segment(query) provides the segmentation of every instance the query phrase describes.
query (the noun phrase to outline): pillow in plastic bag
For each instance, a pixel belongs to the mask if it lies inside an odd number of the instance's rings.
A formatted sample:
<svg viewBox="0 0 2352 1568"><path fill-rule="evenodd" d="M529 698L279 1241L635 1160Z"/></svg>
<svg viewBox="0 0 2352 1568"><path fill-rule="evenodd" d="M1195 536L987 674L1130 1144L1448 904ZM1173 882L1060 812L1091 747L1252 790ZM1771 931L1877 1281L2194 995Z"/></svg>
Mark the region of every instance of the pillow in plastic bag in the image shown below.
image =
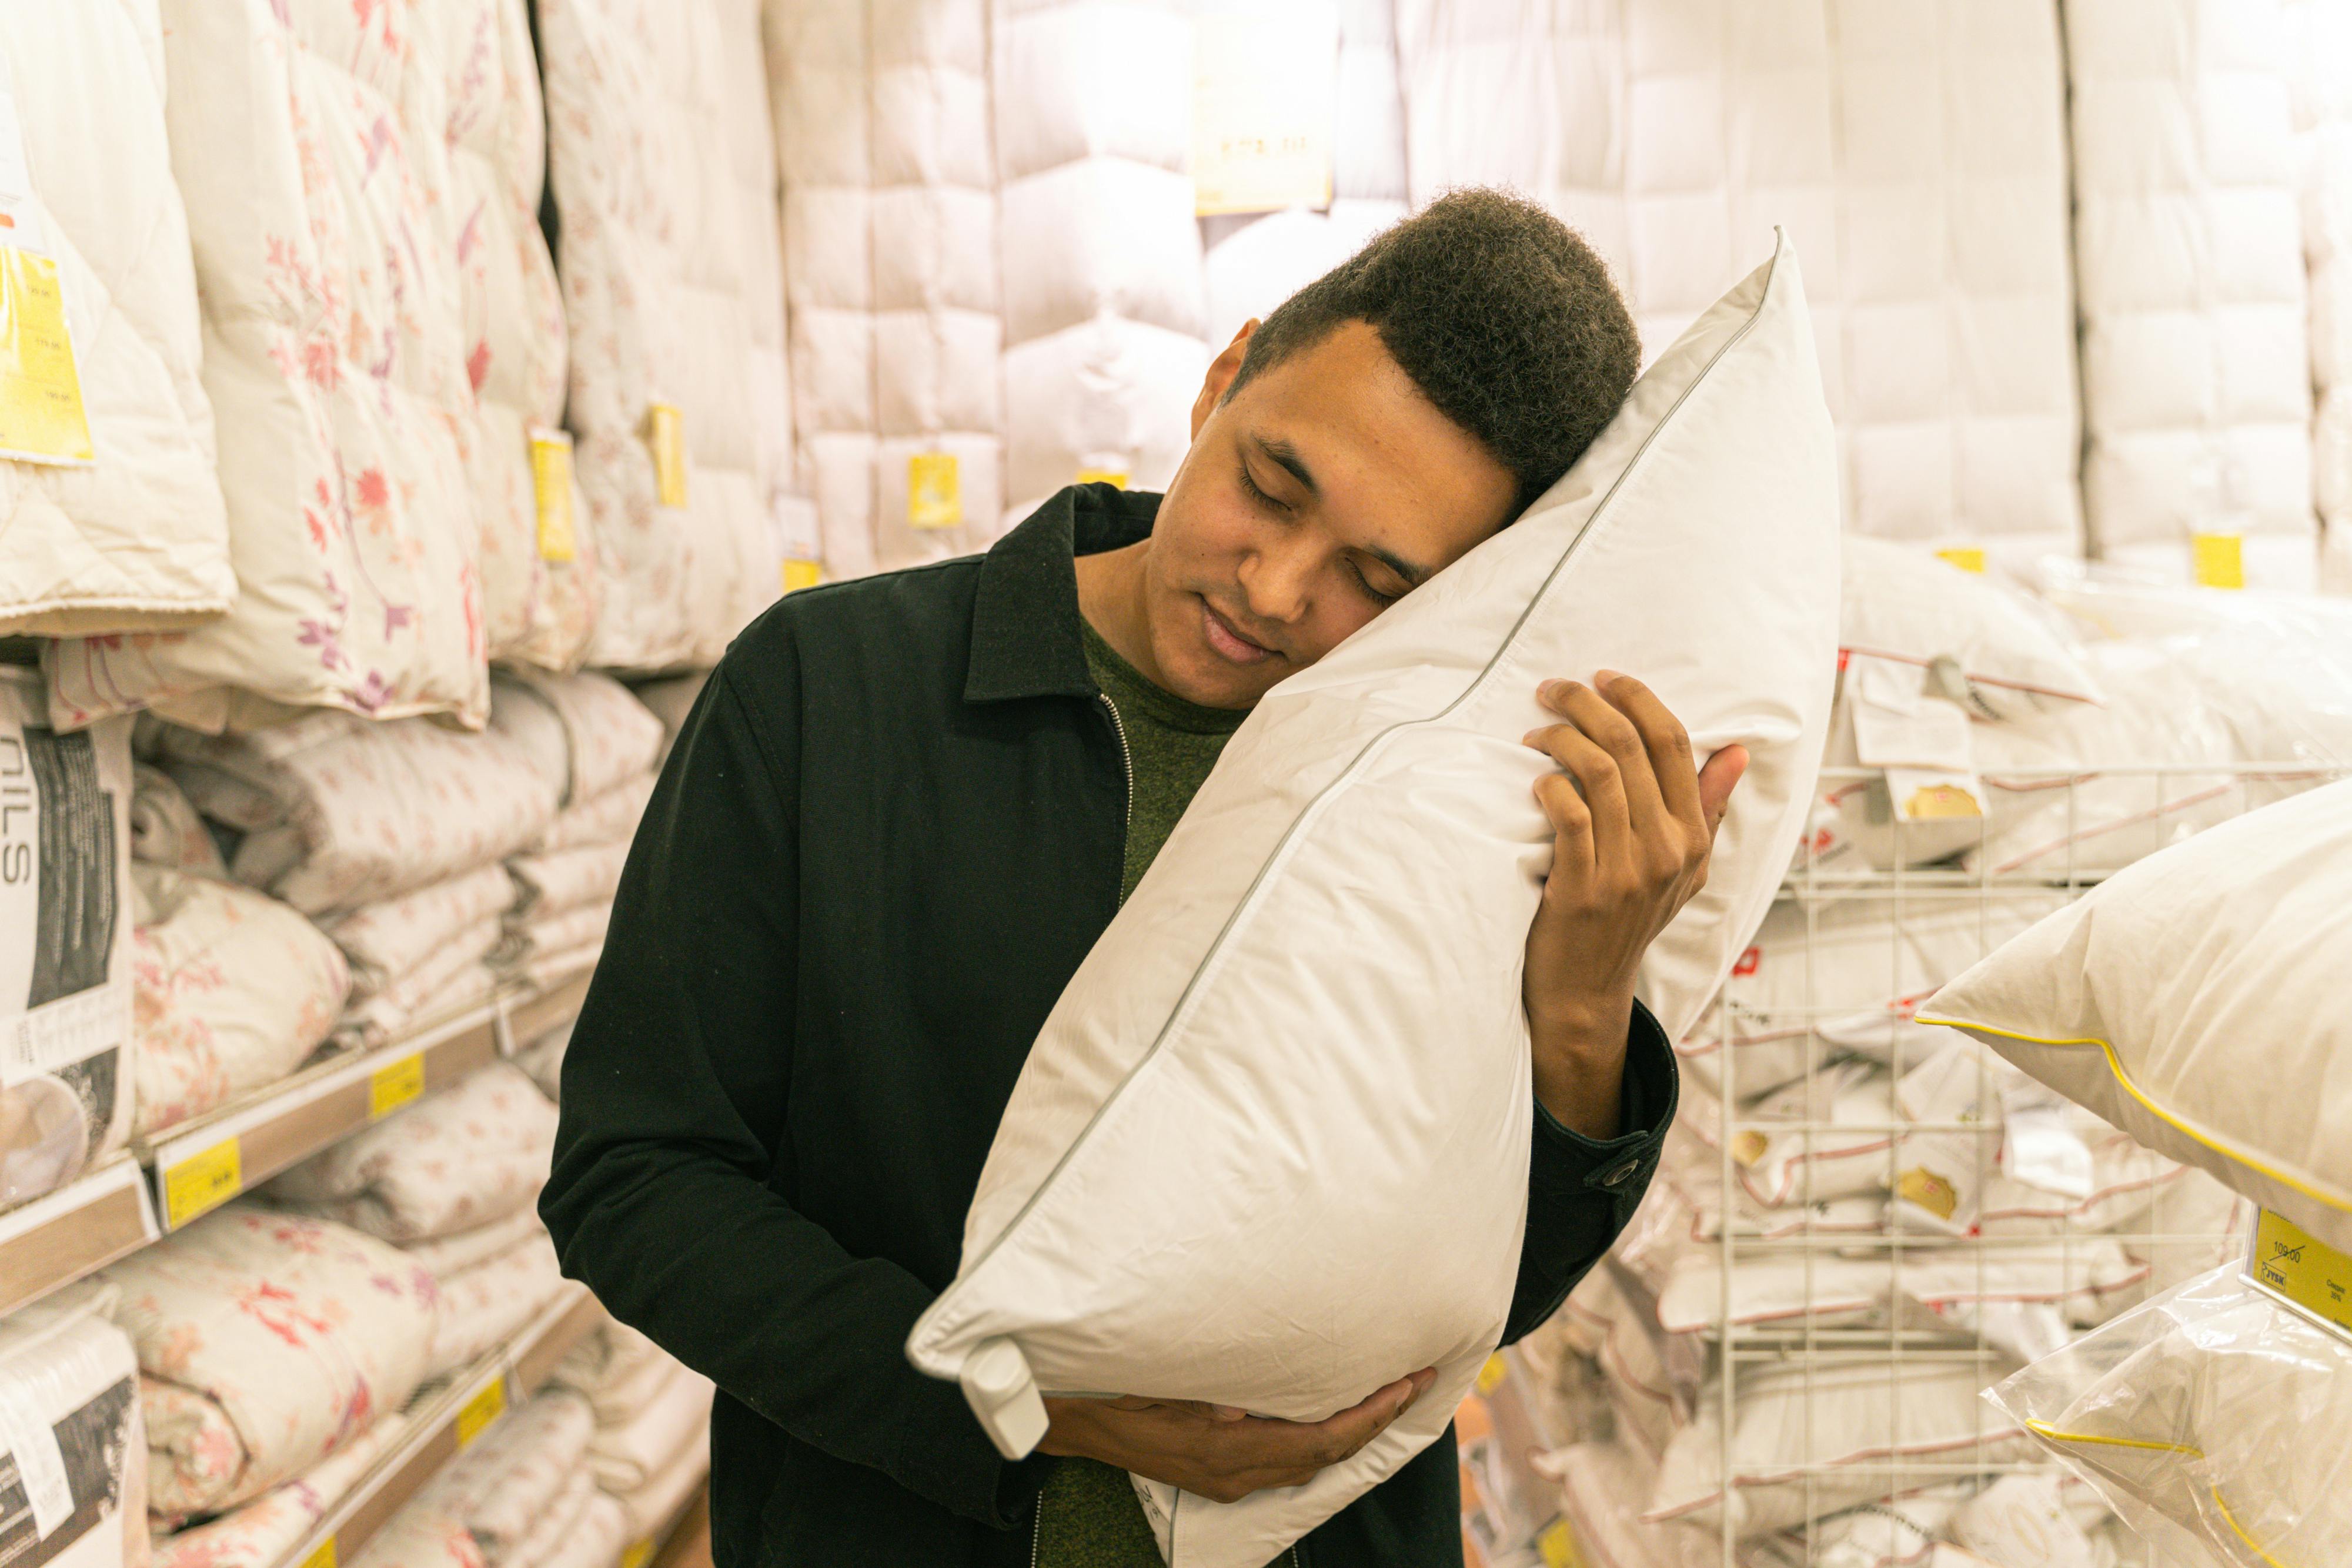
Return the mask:
<svg viewBox="0 0 2352 1568"><path fill-rule="evenodd" d="M1754 759L1722 829L1710 883L1651 949L1644 994L1670 1035L1688 1028L1762 918L1803 822L1830 705L1839 578L1834 456L1794 254L1783 241L1776 257L1724 298L1655 363L1588 454L1521 518L1261 702L1050 1016L1014 1089L967 1218L961 1274L910 1334L909 1359L930 1375L960 1379L1001 1449L1024 1454L1044 1430L1039 1388L1212 1400L1287 1419L1321 1419L1416 1367L1437 1366L1437 1385L1369 1447L1307 1484L1221 1505L1152 1484L1144 1497L1174 1568L1256 1568L1436 1438L1499 1337L1519 1261L1533 1106L1520 965L1554 837L1531 791L1549 763L1519 741L1544 719L1538 682L1606 667L1638 673L1685 721L1701 755L1737 741Z"/></svg>

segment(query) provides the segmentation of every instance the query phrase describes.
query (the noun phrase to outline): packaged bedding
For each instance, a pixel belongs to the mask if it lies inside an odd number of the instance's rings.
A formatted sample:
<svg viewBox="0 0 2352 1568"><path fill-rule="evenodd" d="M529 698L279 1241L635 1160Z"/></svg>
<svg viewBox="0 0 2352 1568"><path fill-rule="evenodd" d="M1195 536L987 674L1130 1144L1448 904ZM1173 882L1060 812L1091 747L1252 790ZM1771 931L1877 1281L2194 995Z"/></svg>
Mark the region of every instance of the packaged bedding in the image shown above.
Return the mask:
<svg viewBox="0 0 2352 1568"><path fill-rule="evenodd" d="M0 1323L0 1460L9 1477L0 1526L0 1552L14 1568L148 1568L151 1538L145 1503L148 1455L139 1391L139 1367L131 1342L105 1315L105 1292L83 1290L17 1311Z"/></svg>
<svg viewBox="0 0 2352 1568"><path fill-rule="evenodd" d="M31 671L0 666L0 1211L48 1193L124 1145L133 1122L136 1040L132 1026L131 768L128 718L67 734L54 728L38 680Z"/></svg>
<svg viewBox="0 0 2352 1568"><path fill-rule="evenodd" d="M1793 254L1786 244L1637 382L1624 409L1568 475L1522 517L1255 708L1154 865L1056 1003L1000 1125L966 1226L961 1273L909 1336L909 1359L930 1375L957 1379L1003 1452L1025 1453L1044 1424L1038 1390L1125 1388L1310 1420L1347 1406L1403 1367L1438 1367L1431 1393L1361 1453L1302 1486L1221 1506L1153 1484L1144 1498L1178 1568L1256 1568L1430 1443L1495 1346L1515 1280L1532 1109L1517 963L1552 835L1530 791L1545 765L1518 742L1539 716L1535 683L1559 670L1636 669L1685 720L1702 754L1737 739L1755 759L1722 831L1709 885L1651 949L1645 992L1669 1035L1686 1030L1761 920L1801 829L1829 704L1838 600L1833 462ZM1673 639L1648 639L1612 609L1662 594L1683 605ZM1417 933L1413 944L1329 941L1333 924ZM1111 1235L1153 1266L1106 1271L1095 1260ZM1737 639L1738 658L1712 656L1687 636L1696 624ZM1337 1030L1353 1041L1349 1071L1335 1081L1324 1042ZM1382 875L1363 869L1366 843L1393 846ZM1431 988L1429 966L1480 981ZM1385 1265L1402 1252L1422 1261L1406 1278Z"/></svg>

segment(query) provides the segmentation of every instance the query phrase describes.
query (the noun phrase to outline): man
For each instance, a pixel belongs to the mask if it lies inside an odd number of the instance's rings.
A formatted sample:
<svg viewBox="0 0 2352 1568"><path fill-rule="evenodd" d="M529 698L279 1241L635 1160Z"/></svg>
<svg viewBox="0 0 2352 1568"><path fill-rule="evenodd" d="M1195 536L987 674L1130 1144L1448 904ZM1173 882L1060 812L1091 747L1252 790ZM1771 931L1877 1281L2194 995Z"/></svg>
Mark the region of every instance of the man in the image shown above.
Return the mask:
<svg viewBox="0 0 2352 1568"><path fill-rule="evenodd" d="M1147 1568L1160 1561L1126 1471L1224 1500L1301 1481L1369 1441L1429 1385L1429 1369L1365 1368L1393 1381L1354 1408L1309 1425L1149 1398L1048 1400L1051 1430L1030 1460L1002 1461L951 1385L913 1373L901 1349L915 1318L955 1274L963 1215L1016 1073L1045 1015L1253 703L1513 518L1568 467L1619 407L1638 365L1633 324L1592 252L1538 207L1475 190L1434 204L1244 331L1213 364L1192 413L1193 445L1164 497L1087 485L1061 493L982 557L800 592L739 637L685 724L633 850L601 967L569 1047L556 1166L541 1206L565 1261L621 1317L715 1379L713 1547L724 1565ZM1525 990L1538 1107L1512 1337L1541 1322L1615 1237L1646 1185L1676 1092L1671 1051L1632 993L1643 949L1702 882L1715 825L1746 758L1734 747L1697 769L1680 726L1637 681L1547 682L1540 698L1562 721L1528 737L1561 765L1538 791L1556 830L1555 862L1527 945ZM1311 1568L1459 1562L1457 1469L1444 1441L1307 1538L1295 1556Z"/></svg>

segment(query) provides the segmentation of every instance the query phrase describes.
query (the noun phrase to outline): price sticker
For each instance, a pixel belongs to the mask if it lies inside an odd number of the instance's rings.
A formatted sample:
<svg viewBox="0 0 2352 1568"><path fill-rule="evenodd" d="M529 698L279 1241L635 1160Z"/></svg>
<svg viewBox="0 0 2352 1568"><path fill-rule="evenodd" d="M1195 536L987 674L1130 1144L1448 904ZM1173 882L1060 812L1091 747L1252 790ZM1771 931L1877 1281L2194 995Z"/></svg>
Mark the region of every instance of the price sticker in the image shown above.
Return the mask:
<svg viewBox="0 0 2352 1568"><path fill-rule="evenodd" d="M47 240L42 209L34 196L11 80L0 64L0 454L30 463L71 465L90 465L96 460L68 319L64 282Z"/></svg>
<svg viewBox="0 0 2352 1568"><path fill-rule="evenodd" d="M167 1228L176 1229L230 1199L242 1189L240 1140L232 1136L168 1167L163 1177Z"/></svg>
<svg viewBox="0 0 2352 1568"><path fill-rule="evenodd" d="M781 564L781 591L786 594L819 585L823 579L822 566L818 561L786 558Z"/></svg>
<svg viewBox="0 0 2352 1568"><path fill-rule="evenodd" d="M534 426L528 436L535 497L538 554L542 560L554 563L572 562L576 557L573 479L573 443L569 434Z"/></svg>
<svg viewBox="0 0 2352 1568"><path fill-rule="evenodd" d="M467 1401L457 1413L456 1427L457 1443L462 1452L507 1411L508 1394L504 1374L492 1377Z"/></svg>
<svg viewBox="0 0 2352 1568"><path fill-rule="evenodd" d="M1960 570L1973 574L1983 575L1987 570L1986 553L1983 549L1976 547L1953 547L1937 549L1934 553L1940 559Z"/></svg>
<svg viewBox="0 0 2352 1568"><path fill-rule="evenodd" d="M2286 1218L2265 1208L2259 1213L2251 1251L2249 1273L2257 1283L2352 1336L2352 1258L2314 1239Z"/></svg>
<svg viewBox="0 0 2352 1568"><path fill-rule="evenodd" d="M684 507L687 504L687 460L682 412L674 405L656 402L649 405L646 422L646 433L655 465L658 504L666 507Z"/></svg>
<svg viewBox="0 0 2352 1568"><path fill-rule="evenodd" d="M371 1120L378 1120L420 1097L425 1088L425 1068L422 1052L413 1052L373 1071L370 1078L369 1112Z"/></svg>
<svg viewBox="0 0 2352 1568"><path fill-rule="evenodd" d="M2242 535L2222 533L2201 533L2191 536L2194 580L2202 587L2228 590L2242 590L2245 586Z"/></svg>
<svg viewBox="0 0 2352 1568"><path fill-rule="evenodd" d="M912 455L908 459L908 524L918 529L940 529L960 527L963 522L958 460L954 453L935 452Z"/></svg>

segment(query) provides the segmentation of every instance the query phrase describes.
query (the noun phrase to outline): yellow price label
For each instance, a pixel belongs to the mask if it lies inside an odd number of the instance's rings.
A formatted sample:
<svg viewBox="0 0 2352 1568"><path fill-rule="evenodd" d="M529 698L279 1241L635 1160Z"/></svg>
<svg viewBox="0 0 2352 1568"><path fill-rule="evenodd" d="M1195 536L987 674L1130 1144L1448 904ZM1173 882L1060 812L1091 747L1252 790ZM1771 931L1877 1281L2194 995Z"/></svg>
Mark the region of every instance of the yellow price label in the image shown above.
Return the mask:
<svg viewBox="0 0 2352 1568"><path fill-rule="evenodd" d="M951 528L962 525L958 457L952 453L934 452L912 455L908 461L908 522L911 528L926 529Z"/></svg>
<svg viewBox="0 0 2352 1568"><path fill-rule="evenodd" d="M422 1052L413 1052L373 1071L370 1080L369 1112L372 1120L380 1119L416 1099L423 1093L425 1085L425 1068Z"/></svg>
<svg viewBox="0 0 2352 1568"><path fill-rule="evenodd" d="M1905 803L1904 815L1913 821L1955 820L1981 818L1982 811L1979 802L1967 789L1954 785L1944 784L1923 788L1914 791Z"/></svg>
<svg viewBox="0 0 2352 1568"><path fill-rule="evenodd" d="M653 1552L654 1543L650 1536L633 1542L620 1557L619 1568L642 1568Z"/></svg>
<svg viewBox="0 0 2352 1568"><path fill-rule="evenodd" d="M508 1401L505 1377L502 1374L493 1377L473 1395L458 1411L456 1425L457 1443L461 1451L468 1447L506 1411Z"/></svg>
<svg viewBox="0 0 2352 1568"><path fill-rule="evenodd" d="M238 1139L233 1136L170 1166L163 1175L167 1227L175 1229L226 1201L241 1190L241 1148Z"/></svg>
<svg viewBox="0 0 2352 1568"><path fill-rule="evenodd" d="M1077 472L1076 483L1081 485L1103 483L1123 489L1128 486L1129 479L1128 472L1122 469L1090 467L1081 467Z"/></svg>
<svg viewBox="0 0 2352 1568"><path fill-rule="evenodd" d="M0 453L34 463L73 465L92 464L95 455L65 311L64 295L56 258L0 244Z"/></svg>
<svg viewBox="0 0 2352 1568"><path fill-rule="evenodd" d="M1573 1531L1566 1520L1556 1520L1538 1535L1537 1543L1539 1554L1547 1568L1582 1568L1583 1562Z"/></svg>
<svg viewBox="0 0 2352 1568"><path fill-rule="evenodd" d="M2199 585L2213 589L2240 590L2245 587L2242 536L2233 534L2195 534L2191 539L2194 579Z"/></svg>
<svg viewBox="0 0 2352 1568"><path fill-rule="evenodd" d="M1940 559L1960 570L1973 574L1983 575L1987 569L1986 552L1979 547L1953 547L1937 549L1935 553Z"/></svg>
<svg viewBox="0 0 2352 1568"><path fill-rule="evenodd" d="M681 411L674 405L657 402L649 405L646 422L646 434L655 465L658 504L668 508L687 506L687 456Z"/></svg>
<svg viewBox="0 0 2352 1568"><path fill-rule="evenodd" d="M2314 1239L2292 1222L2266 1208L2259 1212L2253 1243L2252 1273L2256 1281L2348 1333L2352 1333L2352 1258Z"/></svg>
<svg viewBox="0 0 2352 1568"><path fill-rule="evenodd" d="M1475 1380L1475 1392L1482 1396L1491 1395L1509 1375L1508 1364L1498 1352L1491 1355L1482 1366Z"/></svg>
<svg viewBox="0 0 2352 1568"><path fill-rule="evenodd" d="M337 1559L336 1539L331 1535L303 1559L299 1568L336 1568Z"/></svg>
<svg viewBox="0 0 2352 1568"><path fill-rule="evenodd" d="M576 556L573 503L572 438L566 433L536 428L530 433L529 446L535 497L538 554L542 560L558 563L572 561Z"/></svg>
<svg viewBox="0 0 2352 1568"><path fill-rule="evenodd" d="M781 576L782 592L788 594L800 590L816 586L824 580L821 563L812 560L787 558L782 562Z"/></svg>

